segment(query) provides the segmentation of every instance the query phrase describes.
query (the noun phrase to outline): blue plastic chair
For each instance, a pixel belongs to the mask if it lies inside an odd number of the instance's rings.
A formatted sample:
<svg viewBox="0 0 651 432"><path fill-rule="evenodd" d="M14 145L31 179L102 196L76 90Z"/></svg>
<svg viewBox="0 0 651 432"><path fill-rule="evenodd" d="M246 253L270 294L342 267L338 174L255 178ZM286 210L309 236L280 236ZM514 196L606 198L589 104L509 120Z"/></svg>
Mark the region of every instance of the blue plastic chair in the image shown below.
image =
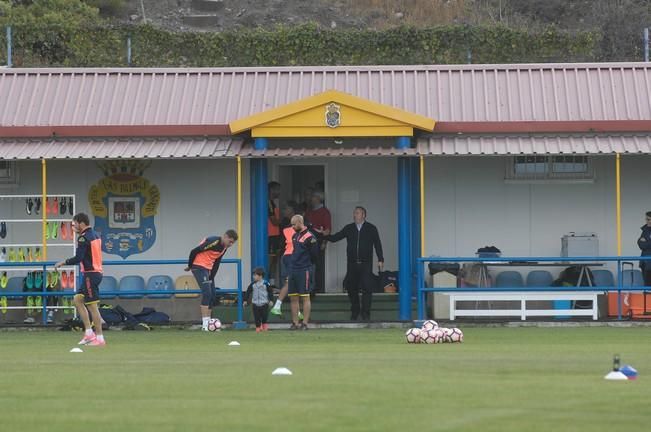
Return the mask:
<svg viewBox="0 0 651 432"><path fill-rule="evenodd" d="M118 291L118 283L116 278L111 276L103 276L102 280L99 286L100 294L100 298L105 299L112 299L118 296L115 294L104 294L105 292L114 291Z"/></svg>
<svg viewBox="0 0 651 432"><path fill-rule="evenodd" d="M499 288L511 288L524 287L524 281L522 276L519 272L515 271L503 271L496 276L495 286Z"/></svg>
<svg viewBox="0 0 651 432"><path fill-rule="evenodd" d="M23 292L24 282L24 277L12 277L8 279L7 286L5 289L0 289L0 295L1 297L3 292ZM7 296L7 299L12 300L19 299L23 297Z"/></svg>
<svg viewBox="0 0 651 432"><path fill-rule="evenodd" d="M141 293L133 294L128 292L139 291L143 291L145 288L145 280L140 276L131 275L133 276L126 276L121 279L119 284L120 298L131 299L136 299L143 298L144 295Z"/></svg>
<svg viewBox="0 0 651 432"><path fill-rule="evenodd" d="M596 287L615 287L615 282L614 277L611 271L604 269L597 270L592 270L593 278L593 285Z"/></svg>
<svg viewBox="0 0 651 432"><path fill-rule="evenodd" d="M161 291L159 290L174 291L174 282L172 278L168 276L162 275L156 275L150 277L147 282L146 290L149 291ZM172 298L172 293L168 294L147 294L148 298Z"/></svg>
<svg viewBox="0 0 651 432"><path fill-rule="evenodd" d="M528 273L526 280L527 287L548 287L552 286L554 280L550 272L545 270L535 270Z"/></svg>
<svg viewBox="0 0 651 432"><path fill-rule="evenodd" d="M622 287L640 287L644 286L644 282L642 274L639 269L635 269L631 270L622 270Z"/></svg>

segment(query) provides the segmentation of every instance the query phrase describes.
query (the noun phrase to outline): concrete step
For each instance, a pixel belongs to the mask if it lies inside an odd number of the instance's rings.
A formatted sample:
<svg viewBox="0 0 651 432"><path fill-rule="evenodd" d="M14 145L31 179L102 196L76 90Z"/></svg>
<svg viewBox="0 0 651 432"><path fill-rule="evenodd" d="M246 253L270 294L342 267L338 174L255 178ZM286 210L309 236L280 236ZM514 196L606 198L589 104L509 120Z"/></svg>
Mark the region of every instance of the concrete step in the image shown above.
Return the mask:
<svg viewBox="0 0 651 432"><path fill-rule="evenodd" d="M212 27L219 24L219 19L217 15L211 14L191 14L191 15L182 16L182 20L185 25L193 27L207 28Z"/></svg>

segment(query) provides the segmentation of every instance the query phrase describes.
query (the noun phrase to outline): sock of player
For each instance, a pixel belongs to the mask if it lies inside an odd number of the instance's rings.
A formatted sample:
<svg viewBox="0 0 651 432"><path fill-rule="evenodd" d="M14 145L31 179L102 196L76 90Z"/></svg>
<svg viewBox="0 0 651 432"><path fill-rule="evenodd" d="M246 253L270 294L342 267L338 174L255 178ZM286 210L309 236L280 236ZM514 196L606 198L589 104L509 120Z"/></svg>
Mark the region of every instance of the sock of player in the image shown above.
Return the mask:
<svg viewBox="0 0 651 432"><path fill-rule="evenodd" d="M104 340L104 339L103 335L97 335L97 340L101 342L105 341Z"/></svg>
<svg viewBox="0 0 651 432"><path fill-rule="evenodd" d="M208 323L210 319L209 317L202 317L202 324L203 328L207 328L208 327Z"/></svg>
<svg viewBox="0 0 651 432"><path fill-rule="evenodd" d="M280 309L282 304L282 301L279 299L277 299L273 307L275 309Z"/></svg>
<svg viewBox="0 0 651 432"><path fill-rule="evenodd" d="M93 331L92 329L86 329L85 331L85 335L88 336L92 336L94 332Z"/></svg>

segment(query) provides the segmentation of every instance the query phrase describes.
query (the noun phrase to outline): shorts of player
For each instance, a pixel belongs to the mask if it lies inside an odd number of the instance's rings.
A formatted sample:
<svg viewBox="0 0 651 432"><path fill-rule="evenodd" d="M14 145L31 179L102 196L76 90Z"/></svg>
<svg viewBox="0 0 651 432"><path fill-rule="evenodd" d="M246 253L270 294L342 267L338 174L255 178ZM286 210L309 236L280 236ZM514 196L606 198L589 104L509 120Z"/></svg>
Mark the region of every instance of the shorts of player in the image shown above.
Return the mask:
<svg viewBox="0 0 651 432"><path fill-rule="evenodd" d="M291 254L287 255L283 255L281 259L280 274L281 280L283 284L287 279L288 279L290 274L291 258Z"/></svg>
<svg viewBox="0 0 651 432"><path fill-rule="evenodd" d="M201 306L207 306L211 308L214 304L216 299L215 287L214 286L214 281L210 279L210 273L207 269L200 267L192 267L191 271L195 278L202 292L201 301Z"/></svg>
<svg viewBox="0 0 651 432"><path fill-rule="evenodd" d="M309 269L305 269L303 270L295 271L290 274L289 279L288 296L309 296L313 289L313 284L312 271Z"/></svg>
<svg viewBox="0 0 651 432"><path fill-rule="evenodd" d="M280 251L282 243L282 236L278 235L276 236L269 236L268 239L269 254L276 254Z"/></svg>
<svg viewBox="0 0 651 432"><path fill-rule="evenodd" d="M89 304L95 304L99 303L100 295L99 290L99 286L102 280L102 273L94 272L88 272L83 274L83 282L78 288L76 294L84 296L84 303L88 305Z"/></svg>

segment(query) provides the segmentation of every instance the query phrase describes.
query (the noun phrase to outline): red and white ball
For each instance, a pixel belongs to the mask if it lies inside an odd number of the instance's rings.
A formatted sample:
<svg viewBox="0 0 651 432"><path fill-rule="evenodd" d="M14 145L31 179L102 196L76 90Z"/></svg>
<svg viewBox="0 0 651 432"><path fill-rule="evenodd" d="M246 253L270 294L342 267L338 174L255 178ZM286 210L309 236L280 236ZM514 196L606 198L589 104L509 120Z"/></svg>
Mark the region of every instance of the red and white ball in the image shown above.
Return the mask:
<svg viewBox="0 0 651 432"><path fill-rule="evenodd" d="M440 336L436 329L425 330L421 329L420 336L420 343L427 344L434 344L438 342L440 338Z"/></svg>
<svg viewBox="0 0 651 432"><path fill-rule="evenodd" d="M208 326L207 324L208 331L212 332L216 332L221 330L222 326L222 324L220 320L216 318L213 318L208 321Z"/></svg>
<svg viewBox="0 0 651 432"><path fill-rule="evenodd" d="M458 328L454 328L452 329L449 338L450 336L450 341L454 343L458 343L463 342L463 338L464 336L462 331Z"/></svg>
<svg viewBox="0 0 651 432"><path fill-rule="evenodd" d="M441 327L440 327L436 330L439 330L440 338L440 342L438 343L446 343L450 342L449 336L451 331L452 330L447 328Z"/></svg>
<svg viewBox="0 0 651 432"><path fill-rule="evenodd" d="M433 320L428 320L424 322L421 328L421 330L431 330L439 327L437 322Z"/></svg>
<svg viewBox="0 0 651 432"><path fill-rule="evenodd" d="M406 339L408 344L409 343L420 343L421 329L419 328L409 328L405 334Z"/></svg>

